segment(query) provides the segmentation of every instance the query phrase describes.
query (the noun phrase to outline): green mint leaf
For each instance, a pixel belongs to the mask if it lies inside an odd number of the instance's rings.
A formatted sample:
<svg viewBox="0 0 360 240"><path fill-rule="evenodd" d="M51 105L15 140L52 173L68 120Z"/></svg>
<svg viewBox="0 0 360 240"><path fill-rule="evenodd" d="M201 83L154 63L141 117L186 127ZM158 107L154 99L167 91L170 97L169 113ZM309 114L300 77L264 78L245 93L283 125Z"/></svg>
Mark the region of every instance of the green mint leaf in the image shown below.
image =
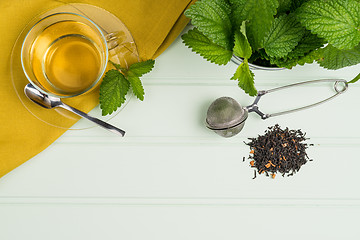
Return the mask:
<svg viewBox="0 0 360 240"><path fill-rule="evenodd" d="M246 36L246 29L245 31L246 26L246 22L244 21L241 26L240 29L241 30L235 31L235 39L234 43L235 41L233 52L236 56L243 58L250 58L252 54L252 49L248 40Z"/></svg>
<svg viewBox="0 0 360 240"><path fill-rule="evenodd" d="M249 24L247 24L247 37L254 51L258 49L263 48L265 35L269 30L274 20L274 15L276 15L279 4L278 0L230 0L231 5L232 9L232 20L235 25L235 30L241 25L243 21L249 20Z"/></svg>
<svg viewBox="0 0 360 240"><path fill-rule="evenodd" d="M104 116L113 112L124 103L126 99L126 95L130 87L130 85L123 74L117 70L113 69L106 73L100 86L100 107L102 110L102 115Z"/></svg>
<svg viewBox="0 0 360 240"><path fill-rule="evenodd" d="M279 6L277 10L277 14L280 15L278 14L286 13L291 10L291 7L293 3L293 0L279 0Z"/></svg>
<svg viewBox="0 0 360 240"><path fill-rule="evenodd" d="M310 0L292 0L291 9L290 7L291 12L293 12L303 4L308 1Z"/></svg>
<svg viewBox="0 0 360 240"><path fill-rule="evenodd" d="M201 0L192 5L189 9L185 11L185 15L190 18L193 25L197 27L200 31L202 33L214 43L224 48L224 49L231 50L233 47L232 30L232 26L230 18L231 10L229 4L224 0Z"/></svg>
<svg viewBox="0 0 360 240"><path fill-rule="evenodd" d="M260 49L252 53L251 58L250 57L249 62L253 63L253 62L257 60L257 59L270 60L270 58L266 53L264 49Z"/></svg>
<svg viewBox="0 0 360 240"><path fill-rule="evenodd" d="M140 77L147 73L149 73L153 68L155 64L155 60L150 59L145 61L135 63L129 66L128 70L126 72L127 76L130 72L134 75L138 77Z"/></svg>
<svg viewBox="0 0 360 240"><path fill-rule="evenodd" d="M131 65L129 67L125 73L126 78L129 82L131 86L132 90L135 95L139 100L143 101L144 99L145 92L141 81L140 78L141 77L145 74L150 72L153 68L155 64L155 61L150 59L142 62L138 62Z"/></svg>
<svg viewBox="0 0 360 240"><path fill-rule="evenodd" d="M287 15L283 15L278 18L276 18L271 27L268 33L266 34L264 46L266 53L271 57L276 57L278 58L286 56L291 50L293 50L302 38L304 34L305 30L297 20L294 14Z"/></svg>
<svg viewBox="0 0 360 240"><path fill-rule="evenodd" d="M348 82L350 83L354 83L358 81L359 79L360 81L360 72L355 78Z"/></svg>
<svg viewBox="0 0 360 240"><path fill-rule="evenodd" d="M121 65L111 61L108 61L118 70L124 72L128 71L127 70L126 68L122 68Z"/></svg>
<svg viewBox="0 0 360 240"><path fill-rule="evenodd" d="M360 40L360 1L356 0L310 0L303 4L297 11L298 18L302 24L309 30L320 37L325 39L333 46L340 49L351 49L359 44Z"/></svg>
<svg viewBox="0 0 360 240"><path fill-rule="evenodd" d="M299 58L297 61L298 65L304 65L306 63L311 64L315 61L318 61L324 57L324 50L323 48L319 48L319 49L313 51L304 56Z"/></svg>
<svg viewBox="0 0 360 240"><path fill-rule="evenodd" d="M301 57L308 53L321 47L324 46L325 42L324 39L319 38L318 36L311 33L310 31L306 30L304 35L302 39L301 39L299 43L295 48L295 49L288 53L287 58L296 58Z"/></svg>
<svg viewBox="0 0 360 240"><path fill-rule="evenodd" d="M127 79L130 83L132 88L132 90L135 95L139 100L143 101L144 99L145 92L141 81L139 77L132 72L128 72Z"/></svg>
<svg viewBox="0 0 360 240"><path fill-rule="evenodd" d="M130 65L128 69L122 68L120 64L115 63L111 61L109 62L117 69L112 69L106 72L104 77L100 86L100 107L102 110L102 115L104 116L113 112L117 110L126 100L126 95L131 87L134 94L142 101L144 97L145 92L141 82L140 77L149 72L153 69L155 62L154 60L148 60L146 61L140 62Z"/></svg>
<svg viewBox="0 0 360 240"><path fill-rule="evenodd" d="M241 26L244 21L249 20L248 18L247 20L247 11L244 10L246 2L245 0L229 0L229 1L231 8L231 20L233 25L235 29L237 29Z"/></svg>
<svg viewBox="0 0 360 240"><path fill-rule="evenodd" d="M240 64L235 73L231 79L232 80L238 80L238 86L244 90L245 92L251 96L255 96L257 95L257 91L254 85L254 75L249 68L248 62L249 61L245 58L242 64Z"/></svg>
<svg viewBox="0 0 360 240"><path fill-rule="evenodd" d="M314 62L314 61L318 61L323 58L323 54L324 50L321 48L319 48L308 53L304 56L300 56L295 58L273 58L270 60L271 64L277 65L278 67L282 67L290 69L295 66L299 65L303 65L307 63L310 64Z"/></svg>
<svg viewBox="0 0 360 240"><path fill-rule="evenodd" d="M195 52L207 60L211 62L219 65L223 65L227 64L230 60L232 56L232 51L226 49L214 43L196 28L188 31L186 34L182 35L182 39L184 44L190 48Z"/></svg>
<svg viewBox="0 0 360 240"><path fill-rule="evenodd" d="M270 67L277 67L273 65L275 64L271 64L270 59L270 58L266 53L264 49L260 49L257 51L253 52L251 56L248 60L248 62L259 66Z"/></svg>
<svg viewBox="0 0 360 240"><path fill-rule="evenodd" d="M323 57L323 49L321 49L325 42L324 40L318 37L307 30L298 45L290 52L289 52L287 56L282 58L271 58L271 63L276 65L279 67L283 67L291 69L293 67L297 65L303 65L306 63L312 63L315 61L320 61Z"/></svg>
<svg viewBox="0 0 360 240"><path fill-rule="evenodd" d="M290 69L296 66L297 65L297 61L298 59L279 58L273 58L270 60L271 64L273 64L281 68L286 68Z"/></svg>
<svg viewBox="0 0 360 240"><path fill-rule="evenodd" d="M338 69L349 66L355 65L360 63L360 44L351 50L340 50L330 45L326 46L324 49L324 56L322 60L318 61L320 65L321 66L328 69L334 69L332 70Z"/></svg>

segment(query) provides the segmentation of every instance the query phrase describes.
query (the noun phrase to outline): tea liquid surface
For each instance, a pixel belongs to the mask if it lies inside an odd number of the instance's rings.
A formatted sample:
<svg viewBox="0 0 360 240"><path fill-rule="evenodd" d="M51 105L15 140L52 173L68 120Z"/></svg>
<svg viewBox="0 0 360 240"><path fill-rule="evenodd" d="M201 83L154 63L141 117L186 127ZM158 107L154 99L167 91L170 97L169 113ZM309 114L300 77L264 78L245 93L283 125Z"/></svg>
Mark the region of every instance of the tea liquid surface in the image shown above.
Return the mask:
<svg viewBox="0 0 360 240"><path fill-rule="evenodd" d="M36 39L32 47L33 51L32 65L34 73L39 83L49 91L66 95L70 95L82 92L92 86L99 76L101 69L102 62L101 53L97 46L92 39L97 37L97 33L88 26L82 23L73 21L64 21L53 24L43 31Z"/></svg>

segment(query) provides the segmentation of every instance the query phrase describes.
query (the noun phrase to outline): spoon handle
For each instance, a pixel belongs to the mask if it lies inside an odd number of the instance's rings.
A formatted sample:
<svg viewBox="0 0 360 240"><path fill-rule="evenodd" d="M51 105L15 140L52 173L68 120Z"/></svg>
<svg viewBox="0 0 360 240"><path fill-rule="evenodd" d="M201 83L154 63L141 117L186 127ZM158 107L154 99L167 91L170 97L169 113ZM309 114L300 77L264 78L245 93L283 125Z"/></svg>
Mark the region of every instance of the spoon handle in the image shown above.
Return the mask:
<svg viewBox="0 0 360 240"><path fill-rule="evenodd" d="M58 107L61 107L82 117L87 119L108 130L123 137L125 135L125 131L103 121L97 118L91 116L81 111L70 106L66 104L62 103L63 104L58 105Z"/></svg>

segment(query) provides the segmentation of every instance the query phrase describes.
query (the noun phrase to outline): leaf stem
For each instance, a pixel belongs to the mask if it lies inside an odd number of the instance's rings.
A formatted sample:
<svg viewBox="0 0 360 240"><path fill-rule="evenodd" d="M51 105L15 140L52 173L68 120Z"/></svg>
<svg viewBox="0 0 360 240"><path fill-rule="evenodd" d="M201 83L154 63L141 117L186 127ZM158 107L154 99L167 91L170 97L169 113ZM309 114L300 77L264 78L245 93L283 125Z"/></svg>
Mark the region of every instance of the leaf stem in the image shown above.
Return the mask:
<svg viewBox="0 0 360 240"><path fill-rule="evenodd" d="M126 68L123 68L119 65L121 64L114 63L113 61L109 60L110 63L118 70L124 73L125 74L127 70Z"/></svg>
<svg viewBox="0 0 360 240"><path fill-rule="evenodd" d="M347 83L353 83L357 82L360 78L360 72L356 77L349 82Z"/></svg>

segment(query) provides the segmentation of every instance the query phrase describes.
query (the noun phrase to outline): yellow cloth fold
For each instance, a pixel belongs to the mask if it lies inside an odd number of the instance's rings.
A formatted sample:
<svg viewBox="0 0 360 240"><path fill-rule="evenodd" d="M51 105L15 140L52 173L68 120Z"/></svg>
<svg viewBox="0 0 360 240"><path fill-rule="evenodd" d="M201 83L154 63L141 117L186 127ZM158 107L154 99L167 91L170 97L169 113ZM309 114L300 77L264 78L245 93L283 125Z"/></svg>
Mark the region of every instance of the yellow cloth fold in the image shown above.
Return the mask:
<svg viewBox="0 0 360 240"><path fill-rule="evenodd" d="M122 20L132 34L138 48L140 59L153 59L160 55L173 41L187 24L188 20L183 14L184 10L195 0L173 0L169 1L159 0L71 0L14 0L12 1L0 1L0 7L1 11L0 18L0 100L0 177L1 177L31 158L46 148L67 130L51 126L41 121L29 112L23 105L15 93L11 80L10 65L11 50L18 36L27 23L36 16L52 8L68 3L85 3L100 7L112 13ZM98 104L97 94L79 97L77 101L82 106L82 110L89 111ZM72 120L68 123L70 127L77 120Z"/></svg>

